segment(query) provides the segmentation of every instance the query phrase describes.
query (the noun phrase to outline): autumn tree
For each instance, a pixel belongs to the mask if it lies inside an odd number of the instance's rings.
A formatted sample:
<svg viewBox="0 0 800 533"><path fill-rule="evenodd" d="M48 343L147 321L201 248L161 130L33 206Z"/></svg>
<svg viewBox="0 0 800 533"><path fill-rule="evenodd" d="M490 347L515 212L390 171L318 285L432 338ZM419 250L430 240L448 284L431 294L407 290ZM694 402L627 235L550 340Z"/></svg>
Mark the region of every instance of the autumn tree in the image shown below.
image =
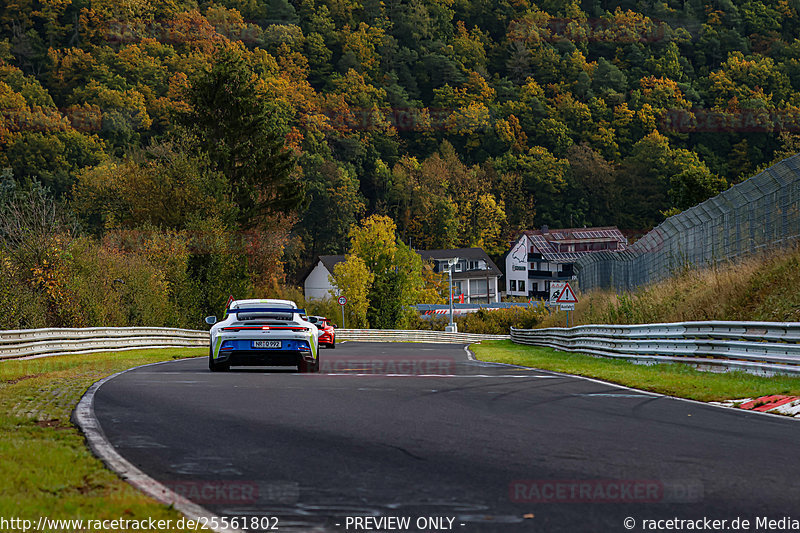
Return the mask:
<svg viewBox="0 0 800 533"><path fill-rule="evenodd" d="M411 306L416 303L424 285L423 272L423 263L421 256L397 239L395 224L389 217L375 215L366 219L360 226L352 228L350 232L350 246L347 257L356 257L361 260L372 277L368 289L367 299L368 305L366 318L371 327L393 328L403 325L415 311Z"/></svg>
<svg viewBox="0 0 800 533"><path fill-rule="evenodd" d="M350 325L355 328L368 327L367 315L370 304L369 295L374 279L374 274L370 272L362 259L355 255L349 255L345 261L335 265L333 275L328 278L334 289L330 294L334 297L345 296L347 300L347 314Z"/></svg>

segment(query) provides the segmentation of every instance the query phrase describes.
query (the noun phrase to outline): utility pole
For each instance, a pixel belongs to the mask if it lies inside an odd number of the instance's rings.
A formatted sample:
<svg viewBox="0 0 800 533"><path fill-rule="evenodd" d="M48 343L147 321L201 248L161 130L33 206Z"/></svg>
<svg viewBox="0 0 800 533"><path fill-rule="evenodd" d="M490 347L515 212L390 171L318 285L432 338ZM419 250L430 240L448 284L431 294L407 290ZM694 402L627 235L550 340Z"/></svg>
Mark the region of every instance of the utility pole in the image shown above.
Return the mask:
<svg viewBox="0 0 800 533"><path fill-rule="evenodd" d="M449 308L450 320L449 324L446 328L446 332L457 332L457 326L454 322L453 317L453 287L452 272L454 265L458 263L459 259L457 257L452 259L448 259L448 267L449 281L448 285L449 291Z"/></svg>

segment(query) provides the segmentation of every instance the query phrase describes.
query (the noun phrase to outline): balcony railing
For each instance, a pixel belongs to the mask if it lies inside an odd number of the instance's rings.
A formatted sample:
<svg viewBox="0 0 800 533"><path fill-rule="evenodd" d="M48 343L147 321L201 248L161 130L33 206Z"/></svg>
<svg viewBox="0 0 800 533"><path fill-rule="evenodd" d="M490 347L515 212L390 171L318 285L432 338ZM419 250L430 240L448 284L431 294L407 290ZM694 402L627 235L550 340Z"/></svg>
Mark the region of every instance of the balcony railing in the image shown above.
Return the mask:
<svg viewBox="0 0 800 533"><path fill-rule="evenodd" d="M555 272L540 270L528 270L528 279L571 279L574 275L574 271L570 269L570 270Z"/></svg>

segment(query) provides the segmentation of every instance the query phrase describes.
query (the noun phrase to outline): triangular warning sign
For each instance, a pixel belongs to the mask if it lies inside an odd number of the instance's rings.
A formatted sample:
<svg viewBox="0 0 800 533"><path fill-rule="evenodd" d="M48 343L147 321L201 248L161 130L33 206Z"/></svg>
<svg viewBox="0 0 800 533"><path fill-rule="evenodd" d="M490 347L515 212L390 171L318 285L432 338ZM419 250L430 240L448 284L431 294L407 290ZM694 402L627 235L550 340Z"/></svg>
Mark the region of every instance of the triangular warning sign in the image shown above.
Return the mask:
<svg viewBox="0 0 800 533"><path fill-rule="evenodd" d="M567 304L572 303L577 303L577 298L569 283L566 283L560 294L556 300L556 303L563 303Z"/></svg>

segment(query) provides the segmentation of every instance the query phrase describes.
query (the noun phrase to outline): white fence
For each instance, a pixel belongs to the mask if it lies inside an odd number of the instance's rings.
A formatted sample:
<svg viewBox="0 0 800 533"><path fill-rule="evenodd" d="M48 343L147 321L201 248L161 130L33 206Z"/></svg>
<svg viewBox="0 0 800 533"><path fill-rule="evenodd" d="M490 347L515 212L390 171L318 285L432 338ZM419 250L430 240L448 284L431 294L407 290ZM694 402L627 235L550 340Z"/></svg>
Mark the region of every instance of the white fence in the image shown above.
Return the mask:
<svg viewBox="0 0 800 533"><path fill-rule="evenodd" d="M58 328L0 331L0 360L13 358L113 351L147 348L201 347L210 345L208 331L200 331L170 328L129 327L131 328Z"/></svg>
<svg viewBox="0 0 800 533"><path fill-rule="evenodd" d="M679 323L632 325L592 325L569 328L550 328L531 330L511 329L511 340L516 343L551 347L559 350L626 359L641 362L682 362L708 368L735 369L762 374L783 373L800 374L800 323L739 322L708 321Z"/></svg>

